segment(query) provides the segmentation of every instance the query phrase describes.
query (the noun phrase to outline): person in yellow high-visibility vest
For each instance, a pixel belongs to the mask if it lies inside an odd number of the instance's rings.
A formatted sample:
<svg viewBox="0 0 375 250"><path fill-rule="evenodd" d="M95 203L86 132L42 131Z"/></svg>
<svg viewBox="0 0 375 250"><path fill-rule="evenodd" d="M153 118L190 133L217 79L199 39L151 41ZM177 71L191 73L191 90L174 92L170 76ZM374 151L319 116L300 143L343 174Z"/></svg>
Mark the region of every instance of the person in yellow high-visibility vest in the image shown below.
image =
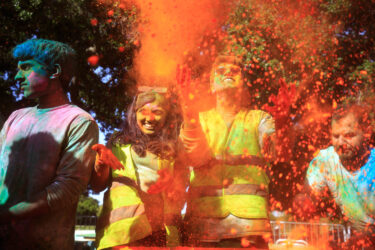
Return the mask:
<svg viewBox="0 0 375 250"><path fill-rule="evenodd" d="M281 133L275 133L275 122L271 115L261 110L250 110L242 106L241 99L243 95L242 68L241 60L234 56L218 56L214 62L211 74L211 89L216 98L216 107L208 111L200 112L194 109L195 103L191 103L192 95L192 86L184 76L178 76L179 88L179 94L181 99L184 119L180 135L193 167L191 174L187 210L185 218L186 224L185 229L189 245L205 247L247 247L268 248L271 231L268 215L268 189L269 179L266 173L269 161L284 157L280 155L285 150L275 150L278 141L284 139ZM279 127L288 126L282 122Z"/></svg>
<svg viewBox="0 0 375 250"><path fill-rule="evenodd" d="M165 95L151 90L137 95L129 109L128 115L123 130L113 137L111 141L112 150L107 148L103 145L98 144L92 148L98 152L94 173L90 184L94 191L100 191L109 186L104 198L104 203L98 219L96 230L96 240L98 249L104 249L119 246L179 246L179 233L177 227L181 219L181 210L184 202L182 197L185 189L181 180L182 166L177 163L178 149L177 141L178 135L175 109Z"/></svg>

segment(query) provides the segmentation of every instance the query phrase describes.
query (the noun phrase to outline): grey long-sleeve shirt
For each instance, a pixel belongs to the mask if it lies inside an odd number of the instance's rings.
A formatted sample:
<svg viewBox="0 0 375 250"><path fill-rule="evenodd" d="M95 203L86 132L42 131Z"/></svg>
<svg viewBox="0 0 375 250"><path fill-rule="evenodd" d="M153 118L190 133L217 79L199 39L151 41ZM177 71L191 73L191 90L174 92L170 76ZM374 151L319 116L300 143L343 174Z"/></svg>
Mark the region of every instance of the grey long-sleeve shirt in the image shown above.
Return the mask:
<svg viewBox="0 0 375 250"><path fill-rule="evenodd" d="M13 112L5 123L0 135L0 211L7 209L20 202L27 201L36 194L43 191L47 191L47 200L51 210L48 214L14 223L6 238L6 246L11 246L17 248L22 247L26 244L28 249L69 249L73 247L75 218L76 208L79 196L85 189L89 180L95 158L95 153L90 147L98 141L98 128L92 117L86 112L74 105L68 104L48 109L39 109L35 107L21 109Z"/></svg>

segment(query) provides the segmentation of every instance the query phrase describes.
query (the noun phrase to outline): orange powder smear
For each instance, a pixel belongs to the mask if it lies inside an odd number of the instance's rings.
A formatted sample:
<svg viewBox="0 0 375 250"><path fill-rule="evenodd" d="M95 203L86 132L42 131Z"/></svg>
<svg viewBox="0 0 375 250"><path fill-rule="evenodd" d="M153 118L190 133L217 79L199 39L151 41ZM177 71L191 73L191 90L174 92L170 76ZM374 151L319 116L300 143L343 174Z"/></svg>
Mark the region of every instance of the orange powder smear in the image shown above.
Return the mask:
<svg viewBox="0 0 375 250"><path fill-rule="evenodd" d="M141 47L135 58L134 64L139 84L165 86L175 82L176 69L177 65L182 63L184 55L190 50L196 47L199 40L206 30L213 30L219 27L219 22L218 17L223 15L223 5L220 1L210 0L191 1L181 0L160 0L146 1L136 0L136 4L140 8L141 20L139 27Z"/></svg>

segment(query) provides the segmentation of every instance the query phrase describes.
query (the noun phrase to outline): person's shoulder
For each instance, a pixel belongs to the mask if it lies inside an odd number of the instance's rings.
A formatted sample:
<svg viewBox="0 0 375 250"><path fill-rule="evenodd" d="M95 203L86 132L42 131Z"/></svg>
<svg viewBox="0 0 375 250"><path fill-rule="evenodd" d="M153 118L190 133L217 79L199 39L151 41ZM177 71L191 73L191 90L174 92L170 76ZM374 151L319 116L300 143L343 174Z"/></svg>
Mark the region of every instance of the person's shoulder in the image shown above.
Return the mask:
<svg viewBox="0 0 375 250"><path fill-rule="evenodd" d="M370 148L369 151L370 149L370 154L368 160L368 165L372 165L371 166L372 169L375 164L375 148Z"/></svg>
<svg viewBox="0 0 375 250"><path fill-rule="evenodd" d="M33 111L33 109L34 111L36 107L27 107L19 109L18 109L12 112L11 115L12 116L25 114Z"/></svg>
<svg viewBox="0 0 375 250"><path fill-rule="evenodd" d="M28 108L24 108L18 109L12 112L0 126L1 131L6 131L12 127L15 126L19 126L19 123L20 125L22 121L30 121L30 119L33 113L35 113L35 107L26 107Z"/></svg>
<svg viewBox="0 0 375 250"><path fill-rule="evenodd" d="M322 156L331 156L335 154L336 153L333 146L330 146L324 149L319 150L319 155Z"/></svg>
<svg viewBox="0 0 375 250"><path fill-rule="evenodd" d="M68 104L62 107L58 108L61 109L54 115L63 115L64 117L64 123L70 125L66 126L71 130L76 130L85 131L87 134L87 131L92 131L89 134L93 135L98 134L99 131L98 126L96 122L92 116L87 112L76 105Z"/></svg>
<svg viewBox="0 0 375 250"><path fill-rule="evenodd" d="M269 120L271 121L273 119L271 115L268 113L262 110L258 109L244 109L239 112L243 112L247 120L256 121L260 122L264 120Z"/></svg>
<svg viewBox="0 0 375 250"><path fill-rule="evenodd" d="M18 109L14 111L13 111L7 119L6 121L8 122L18 118L22 118L23 117L29 113L32 113L35 109L35 107L27 107L25 108Z"/></svg>
<svg viewBox="0 0 375 250"><path fill-rule="evenodd" d="M324 149L319 150L316 154L312 161L313 162L315 161L326 162L330 160L335 158L336 157L336 153L333 146L330 146Z"/></svg>
<svg viewBox="0 0 375 250"><path fill-rule="evenodd" d="M63 108L70 114L74 116L78 117L82 119L94 121L94 119L88 112L77 106L73 104L68 104L63 107Z"/></svg>
<svg viewBox="0 0 375 250"><path fill-rule="evenodd" d="M112 145L111 149L114 155L120 160L124 160L128 157L131 157L131 144L114 144L116 145Z"/></svg>
<svg viewBox="0 0 375 250"><path fill-rule="evenodd" d="M306 175L307 179L314 178L316 178L313 176L319 176L326 175L330 170L329 171L330 167L329 161L334 153L334 149L333 146L331 146L324 149L322 149L315 153L315 157L311 160L307 170Z"/></svg>
<svg viewBox="0 0 375 250"><path fill-rule="evenodd" d="M262 110L258 109L242 109L241 111L246 113L248 115L263 117L264 116L270 116L270 117L272 116L268 113Z"/></svg>
<svg viewBox="0 0 375 250"><path fill-rule="evenodd" d="M132 144L127 144L115 143L115 144L111 146L114 151L114 149L117 150L123 150L130 149L131 145Z"/></svg>
<svg viewBox="0 0 375 250"><path fill-rule="evenodd" d="M93 127L97 127L97 125L94 119L88 112L77 106L72 104L67 104L62 106L55 109L57 113L54 114L60 116L64 116L65 122L69 123L71 128L72 127L80 127L85 124L88 126Z"/></svg>

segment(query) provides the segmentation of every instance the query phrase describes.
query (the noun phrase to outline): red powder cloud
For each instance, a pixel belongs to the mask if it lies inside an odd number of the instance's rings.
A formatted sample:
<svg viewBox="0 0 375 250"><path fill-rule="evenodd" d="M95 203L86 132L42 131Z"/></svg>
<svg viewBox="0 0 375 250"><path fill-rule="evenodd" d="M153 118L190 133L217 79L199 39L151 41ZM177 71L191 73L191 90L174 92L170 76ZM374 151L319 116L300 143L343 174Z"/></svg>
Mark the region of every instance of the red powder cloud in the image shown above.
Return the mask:
<svg viewBox="0 0 375 250"><path fill-rule="evenodd" d="M190 49L195 48L205 31L219 28L221 21L219 18L224 18L224 5L220 1L210 0L191 1L181 0L162 0L144 1L138 0L136 1L141 13L142 23L139 27L141 48L135 59L135 67L138 77L138 83L140 84L164 86L174 82L176 66L182 62L182 59Z"/></svg>

